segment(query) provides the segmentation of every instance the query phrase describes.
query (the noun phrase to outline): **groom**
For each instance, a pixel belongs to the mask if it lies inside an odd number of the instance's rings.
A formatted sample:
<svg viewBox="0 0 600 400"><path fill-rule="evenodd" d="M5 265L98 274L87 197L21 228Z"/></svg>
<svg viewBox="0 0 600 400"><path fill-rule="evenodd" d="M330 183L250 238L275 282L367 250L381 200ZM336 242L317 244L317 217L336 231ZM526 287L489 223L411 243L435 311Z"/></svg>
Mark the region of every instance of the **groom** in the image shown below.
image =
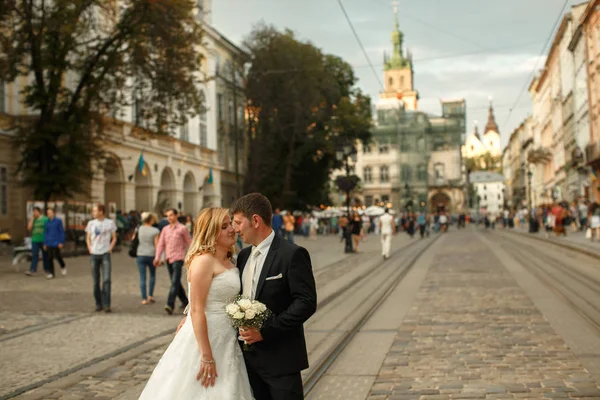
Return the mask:
<svg viewBox="0 0 600 400"><path fill-rule="evenodd" d="M271 229L272 213L272 205L266 197L258 193L252 193L238 199L231 208L235 229L244 242L253 245L242 250L238 255L237 262L242 283L242 294L266 305L273 315L259 331L251 328L240 330L240 334L246 343L251 344L251 351L243 352L251 386L256 400L303 400L301 371L309 367L303 325L316 310L317 304L316 288L309 254L305 249L282 239Z"/></svg>

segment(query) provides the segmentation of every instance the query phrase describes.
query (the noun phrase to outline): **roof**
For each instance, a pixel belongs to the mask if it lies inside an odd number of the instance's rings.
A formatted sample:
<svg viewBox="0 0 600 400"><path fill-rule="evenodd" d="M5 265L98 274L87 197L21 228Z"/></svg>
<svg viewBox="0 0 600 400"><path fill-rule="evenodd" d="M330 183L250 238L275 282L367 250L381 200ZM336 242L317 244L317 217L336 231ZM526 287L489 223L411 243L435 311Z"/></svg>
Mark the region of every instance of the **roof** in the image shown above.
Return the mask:
<svg viewBox="0 0 600 400"><path fill-rule="evenodd" d="M501 174L496 172L484 171L475 171L470 174L470 179L469 179L471 183L488 183L497 182L504 183L505 177Z"/></svg>

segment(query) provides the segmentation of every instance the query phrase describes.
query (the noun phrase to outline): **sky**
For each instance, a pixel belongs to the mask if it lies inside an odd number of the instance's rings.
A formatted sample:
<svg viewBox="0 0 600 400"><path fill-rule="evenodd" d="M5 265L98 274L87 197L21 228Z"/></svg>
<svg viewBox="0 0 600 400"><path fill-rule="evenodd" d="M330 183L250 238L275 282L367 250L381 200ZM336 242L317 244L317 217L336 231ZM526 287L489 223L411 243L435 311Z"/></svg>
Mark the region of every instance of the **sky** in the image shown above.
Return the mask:
<svg viewBox="0 0 600 400"><path fill-rule="evenodd" d="M441 111L440 100L450 98L465 98L467 105L467 133L472 133L474 121L478 121L480 130L486 125L490 97L493 101L496 120L500 130L502 147L505 146L511 133L531 112L531 102L527 89L534 72L542 68L550 45L546 46L565 0L398 0L400 30L404 33L404 49L410 49L413 55L414 85L420 95L419 110L439 115ZM391 0L341 0L376 72L371 69L336 0L213 0L212 12L212 25L235 43L240 44L256 24L263 22L281 29L288 28L294 31L298 38L309 41L324 51L341 57L353 66L359 79L358 86L375 101L382 90L380 85L383 81L383 51L391 52L391 33L395 24ZM583 2L580 0L567 0L567 13L571 6Z"/></svg>

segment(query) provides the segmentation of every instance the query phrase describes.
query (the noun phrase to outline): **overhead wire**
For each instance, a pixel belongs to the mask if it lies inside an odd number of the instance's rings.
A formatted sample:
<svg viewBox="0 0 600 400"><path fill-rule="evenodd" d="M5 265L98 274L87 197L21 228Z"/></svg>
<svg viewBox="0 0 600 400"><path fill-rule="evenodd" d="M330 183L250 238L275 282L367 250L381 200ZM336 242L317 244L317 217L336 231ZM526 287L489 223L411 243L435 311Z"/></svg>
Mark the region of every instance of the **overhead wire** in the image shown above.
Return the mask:
<svg viewBox="0 0 600 400"><path fill-rule="evenodd" d="M341 0L337 0L338 3L355 37L374 75L382 90L384 89L384 87L379 76L374 67L356 31L351 21Z"/></svg>
<svg viewBox="0 0 600 400"><path fill-rule="evenodd" d="M565 11L570 0L565 0L565 1L552 28L548 37L532 70L528 78L525 82L523 86L511 108L504 125L506 127L511 118L513 109L518 103L521 97L526 89L529 85L538 70L538 66L539 62L544 55L549 44L552 40L555 32L563 17Z"/></svg>

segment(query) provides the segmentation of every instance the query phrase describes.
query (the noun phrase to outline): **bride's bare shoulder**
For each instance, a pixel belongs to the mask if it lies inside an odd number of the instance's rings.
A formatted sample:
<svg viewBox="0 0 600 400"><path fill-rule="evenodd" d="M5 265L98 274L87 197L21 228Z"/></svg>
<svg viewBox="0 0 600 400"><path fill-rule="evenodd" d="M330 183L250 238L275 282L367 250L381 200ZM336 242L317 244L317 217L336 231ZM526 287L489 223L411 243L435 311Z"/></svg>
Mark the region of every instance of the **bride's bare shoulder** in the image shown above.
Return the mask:
<svg viewBox="0 0 600 400"><path fill-rule="evenodd" d="M207 253L198 255L193 258L190 264L190 270L197 270L212 271L214 269L215 259L211 254Z"/></svg>

